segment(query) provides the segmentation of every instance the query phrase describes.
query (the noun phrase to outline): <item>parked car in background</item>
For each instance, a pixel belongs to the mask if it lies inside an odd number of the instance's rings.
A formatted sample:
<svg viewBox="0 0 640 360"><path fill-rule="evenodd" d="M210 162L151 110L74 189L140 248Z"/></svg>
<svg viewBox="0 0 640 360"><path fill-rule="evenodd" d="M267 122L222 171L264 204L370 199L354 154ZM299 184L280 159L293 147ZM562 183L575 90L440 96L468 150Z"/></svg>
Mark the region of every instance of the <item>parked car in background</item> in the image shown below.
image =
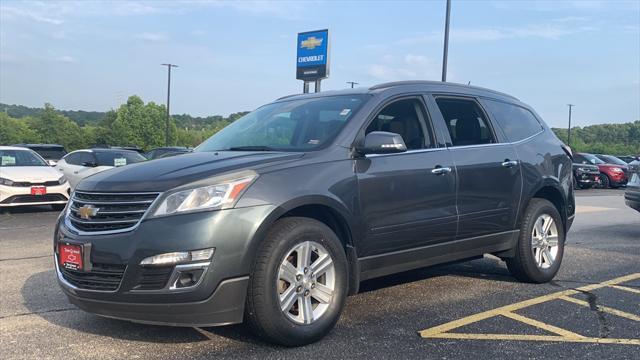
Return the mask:
<svg viewBox="0 0 640 360"><path fill-rule="evenodd" d="M21 147L0 146L0 207L11 207L29 205L50 205L56 210L62 210L69 198L69 184L66 178L49 165L42 157L32 150Z"/></svg>
<svg viewBox="0 0 640 360"><path fill-rule="evenodd" d="M166 157L172 156L179 155L192 152L194 150L184 147L162 147L153 149L145 154L145 157L150 160Z"/></svg>
<svg viewBox="0 0 640 360"><path fill-rule="evenodd" d="M594 187L600 184L600 173L599 168L595 165L583 163L576 163L574 157L573 170L573 179L574 189L586 189Z"/></svg>
<svg viewBox="0 0 640 360"><path fill-rule="evenodd" d="M79 150L69 153L58 162L55 168L64 174L69 181L72 190L73 190L79 181L91 175L116 167L146 161L144 157L137 152L128 150L114 149L108 149L89 149Z"/></svg>
<svg viewBox="0 0 640 360"><path fill-rule="evenodd" d="M71 303L90 313L151 324L197 327L247 322L257 335L281 345L296 346L318 341L336 325L348 295L357 293L360 281L427 266L493 254L505 260L509 271L520 281L538 283L551 282L562 264L565 237L576 215L569 150L531 108L512 96L478 87L439 82L411 81L378 85L367 89L350 89L284 97L243 116L204 142L190 154L118 168L86 178L78 184L65 214L59 218L52 242L58 282Z"/></svg>
<svg viewBox="0 0 640 360"><path fill-rule="evenodd" d="M626 162L626 163L630 163L634 161L640 161L640 156L628 155L625 155L621 156L616 156L620 159Z"/></svg>
<svg viewBox="0 0 640 360"><path fill-rule="evenodd" d="M58 161L68 153L62 145L54 144L16 144L12 146L28 148L34 151L44 158L50 166L55 166Z"/></svg>
<svg viewBox="0 0 640 360"><path fill-rule="evenodd" d="M631 177L627 185L627 188L625 194L625 203L630 207L640 212L640 160L635 160L628 165L630 165Z"/></svg>
<svg viewBox="0 0 640 360"><path fill-rule="evenodd" d="M608 163L602 160L593 154L583 153L574 153L574 162L595 165L599 168L600 174L600 182L599 186L603 188L617 188L626 184L628 180L628 166L616 164Z"/></svg>
<svg viewBox="0 0 640 360"><path fill-rule="evenodd" d="M606 163L611 164L619 165L628 168L629 163L626 162L619 158L615 156L602 154L595 154L595 156Z"/></svg>

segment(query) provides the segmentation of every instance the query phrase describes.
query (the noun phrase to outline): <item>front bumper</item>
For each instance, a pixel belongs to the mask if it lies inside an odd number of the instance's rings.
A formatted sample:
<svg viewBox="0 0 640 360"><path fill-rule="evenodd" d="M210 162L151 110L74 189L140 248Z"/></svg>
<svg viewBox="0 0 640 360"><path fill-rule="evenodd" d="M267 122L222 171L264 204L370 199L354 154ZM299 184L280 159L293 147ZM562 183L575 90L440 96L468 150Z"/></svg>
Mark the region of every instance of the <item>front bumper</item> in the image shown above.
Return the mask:
<svg viewBox="0 0 640 360"><path fill-rule="evenodd" d="M69 198L69 182L63 183L65 184L54 186L46 186L46 195L31 195L31 187L21 187L0 185L0 207L8 207L36 205L66 204Z"/></svg>
<svg viewBox="0 0 640 360"><path fill-rule="evenodd" d="M211 326L242 322L250 265L248 250L261 223L275 209L270 205L259 206L188 214L143 220L135 230L124 233L93 235L79 235L65 225L61 216L55 235L54 246L58 282L71 302L83 310L103 316L145 323L179 326ZM161 286L155 289L141 289L140 284L144 283L145 269L139 265L142 259L163 253L196 250L207 248L216 248L213 257L196 285L187 288L173 289L168 286ZM94 269L122 269L118 286L106 291L92 289L82 282L66 280L78 280L66 271L61 270L57 263L57 249L59 243L77 244L88 250L84 255L90 270L81 276L80 280L91 279Z"/></svg>

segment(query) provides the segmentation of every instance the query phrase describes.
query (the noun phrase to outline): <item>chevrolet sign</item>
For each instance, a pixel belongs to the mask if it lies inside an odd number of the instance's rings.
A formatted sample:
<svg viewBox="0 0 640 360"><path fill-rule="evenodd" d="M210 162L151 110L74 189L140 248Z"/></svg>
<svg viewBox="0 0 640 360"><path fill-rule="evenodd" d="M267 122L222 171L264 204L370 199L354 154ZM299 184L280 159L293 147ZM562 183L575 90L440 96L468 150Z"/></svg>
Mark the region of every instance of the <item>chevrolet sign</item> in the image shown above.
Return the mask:
<svg viewBox="0 0 640 360"><path fill-rule="evenodd" d="M309 32L299 33L297 40L297 79L307 81L314 81L328 77L329 71L329 63L328 59L329 53L329 43L328 30L310 31Z"/></svg>

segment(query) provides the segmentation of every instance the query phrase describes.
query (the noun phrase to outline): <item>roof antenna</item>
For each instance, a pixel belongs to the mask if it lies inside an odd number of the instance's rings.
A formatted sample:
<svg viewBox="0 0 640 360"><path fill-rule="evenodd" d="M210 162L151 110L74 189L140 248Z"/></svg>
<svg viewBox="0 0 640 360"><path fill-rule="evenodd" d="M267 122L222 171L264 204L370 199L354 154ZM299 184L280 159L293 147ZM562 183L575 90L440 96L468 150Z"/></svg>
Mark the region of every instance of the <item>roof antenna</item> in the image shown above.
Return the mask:
<svg viewBox="0 0 640 360"><path fill-rule="evenodd" d="M467 85L470 86L470 82L469 80Z"/></svg>

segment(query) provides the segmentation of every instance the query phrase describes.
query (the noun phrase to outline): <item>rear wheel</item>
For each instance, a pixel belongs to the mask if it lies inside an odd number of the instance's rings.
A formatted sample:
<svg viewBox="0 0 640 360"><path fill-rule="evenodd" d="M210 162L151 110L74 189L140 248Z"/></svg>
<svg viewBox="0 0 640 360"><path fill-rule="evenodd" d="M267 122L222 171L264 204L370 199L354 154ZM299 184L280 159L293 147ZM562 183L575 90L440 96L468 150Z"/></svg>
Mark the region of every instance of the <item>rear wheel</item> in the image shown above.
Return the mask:
<svg viewBox="0 0 640 360"><path fill-rule="evenodd" d="M248 324L256 334L271 342L287 346L297 346L312 343L322 338L333 328L339 317L345 302L347 291L347 261L341 242L331 229L321 222L312 219L292 217L279 220L269 232L257 256L250 278L245 315Z"/></svg>
<svg viewBox="0 0 640 360"><path fill-rule="evenodd" d="M519 280L525 282L543 283L552 280L558 271L563 257L565 236L563 224L559 213L553 204L546 200L534 198L526 209L520 230L515 256L506 260L509 271Z"/></svg>

